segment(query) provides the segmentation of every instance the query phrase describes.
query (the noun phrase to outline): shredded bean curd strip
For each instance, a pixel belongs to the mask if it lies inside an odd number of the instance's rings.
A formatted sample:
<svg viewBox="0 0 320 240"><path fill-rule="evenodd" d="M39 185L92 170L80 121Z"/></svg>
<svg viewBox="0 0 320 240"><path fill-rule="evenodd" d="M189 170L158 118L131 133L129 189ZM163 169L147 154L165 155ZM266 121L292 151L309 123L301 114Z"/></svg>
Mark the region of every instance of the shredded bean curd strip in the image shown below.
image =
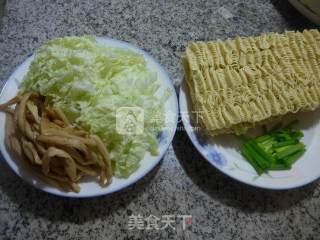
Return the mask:
<svg viewBox="0 0 320 240"><path fill-rule="evenodd" d="M22 158L28 162L34 171L35 175L53 187L66 191L80 192L79 181L86 176L99 178L98 182L102 186L109 185L112 181L112 171L111 160L107 149L99 137L83 130L74 128L61 109L48 106L46 99L36 92L32 92L17 96L5 103L0 105L0 111L6 112L6 127L5 144L9 151L15 155L15 157ZM16 107L11 108L12 104Z"/></svg>

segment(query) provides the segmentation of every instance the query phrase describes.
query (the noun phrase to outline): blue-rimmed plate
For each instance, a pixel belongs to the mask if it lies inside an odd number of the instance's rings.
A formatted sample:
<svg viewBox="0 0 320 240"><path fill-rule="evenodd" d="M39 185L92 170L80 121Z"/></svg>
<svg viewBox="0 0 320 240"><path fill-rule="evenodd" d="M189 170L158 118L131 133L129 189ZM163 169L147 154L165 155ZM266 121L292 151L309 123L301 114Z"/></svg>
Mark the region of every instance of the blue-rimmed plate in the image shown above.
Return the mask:
<svg viewBox="0 0 320 240"><path fill-rule="evenodd" d="M299 123L296 127L304 132L304 136L302 140L306 145L307 152L295 163L290 171L270 171L269 173L258 176L253 168L242 156L240 152L242 143L240 139L234 135L222 135L215 137L207 137L202 134L201 130L197 124L197 117L199 113L193 112L191 102L188 93L188 88L184 80L181 86L179 97L180 112L184 127L192 143L205 159L212 165L227 175L241 182L257 187L269 189L287 189L299 187L307 184L319 178L320 174L320 111L301 113L287 116L280 121L289 122L294 119L298 119ZM258 128L251 130L250 134L257 134Z"/></svg>
<svg viewBox="0 0 320 240"><path fill-rule="evenodd" d="M148 67L155 70L158 74L158 80L160 84L159 94L161 94L168 90L172 93L165 103L166 119L165 126L161 134L159 134L158 155L156 156L152 156L148 153L146 153L145 157L141 160L139 169L126 179L119 179L114 177L112 184L105 188L101 188L96 181L88 181L80 183L81 191L78 193L67 193L51 187L46 184L36 177L34 175L28 166L22 161L12 158L7 151L4 143L5 123L5 114L0 112L0 150L5 160L14 172L30 184L41 190L57 195L68 197L91 197L108 194L122 189L136 182L142 178L156 166L161 160L173 139L176 130L178 115L178 103L176 93L170 77L164 69L154 58L144 51L135 46L125 42L104 37L97 37L98 43L112 47L118 47L128 49L143 55L148 64ZM14 72L10 77L2 90L0 98L0 103L4 103L16 95L20 83L24 76L27 72L30 64L34 57L35 56L31 56L22 63Z"/></svg>

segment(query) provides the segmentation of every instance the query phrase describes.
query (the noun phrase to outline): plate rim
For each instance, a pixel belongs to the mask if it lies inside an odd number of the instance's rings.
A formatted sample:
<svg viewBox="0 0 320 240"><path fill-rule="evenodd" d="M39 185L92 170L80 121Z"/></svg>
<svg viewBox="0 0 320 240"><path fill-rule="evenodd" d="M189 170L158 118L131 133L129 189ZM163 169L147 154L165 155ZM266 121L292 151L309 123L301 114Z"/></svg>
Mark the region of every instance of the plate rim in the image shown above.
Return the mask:
<svg viewBox="0 0 320 240"><path fill-rule="evenodd" d="M254 181L248 181L244 179L236 177L235 175L230 174L230 172L225 170L217 165L216 163L209 160L207 156L200 147L194 140L192 136L193 133L189 130L189 126L192 126L190 121L186 122L187 121L185 118L181 118L184 128L184 129L193 145L203 158L211 165L226 176L238 182L243 183L252 187L268 190L273 191L278 191L294 189L300 188L312 183L318 180L320 180L320 171L318 177L297 185L291 185L288 187L274 187L256 184ZM187 99L188 97L188 91L184 91L182 87L188 87L186 82L184 78L183 81L180 86L179 91L179 106L180 112L182 109L181 105L182 101L182 93L181 95L182 91ZM218 152L215 147L213 147L216 152ZM189 114L188 108L185 110L187 110ZM195 133L194 136L198 136Z"/></svg>
<svg viewBox="0 0 320 240"><path fill-rule="evenodd" d="M294 8L298 11L304 16L314 23L318 25L320 25L320 16L315 13L308 8L298 0L288 0Z"/></svg>
<svg viewBox="0 0 320 240"><path fill-rule="evenodd" d="M118 47L126 47L139 53L143 54L144 58L149 58L153 63L156 67L157 71L162 72L165 77L168 81L168 88L170 88L170 92L172 92L175 104L174 105L175 110L174 124L170 127L173 127L171 131L163 148L163 152L156 156L154 163L150 164L148 168L143 170L143 172L132 180L123 184L121 187L114 189L109 192L104 192L103 190L107 191L108 187L104 188L101 188L102 190L96 193L86 194L82 194L78 193L70 195L69 192L57 191L52 191L58 189L54 188L42 188L39 185L32 183L32 179L29 180L20 175L18 171L14 170L3 152L6 152L9 157L14 163L15 161L10 155L6 149L5 144L0 144L0 162L2 158L3 160L12 172L29 185L40 191L57 196L71 199L84 198L91 198L103 196L108 196L116 192L122 191L133 185L141 180L155 168L159 164L166 154L174 138L177 128L178 121L179 115L179 105L177 93L175 89L174 84L167 70L150 54L148 52L132 43L108 37L107 36L95 35L97 41L101 40L103 41L112 42L121 45ZM0 97L2 96L10 78L17 72L19 68L34 56L37 49L31 53L13 68L13 70L7 79L1 84ZM42 179L39 181L43 183ZM47 183L43 185L48 186Z"/></svg>

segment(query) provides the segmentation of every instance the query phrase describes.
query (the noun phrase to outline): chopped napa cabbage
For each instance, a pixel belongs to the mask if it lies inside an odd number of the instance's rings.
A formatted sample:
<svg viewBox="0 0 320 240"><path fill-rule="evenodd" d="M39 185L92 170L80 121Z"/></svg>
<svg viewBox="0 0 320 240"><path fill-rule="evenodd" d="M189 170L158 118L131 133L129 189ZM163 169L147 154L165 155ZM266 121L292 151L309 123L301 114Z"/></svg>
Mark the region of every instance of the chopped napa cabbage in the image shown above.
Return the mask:
<svg viewBox="0 0 320 240"><path fill-rule="evenodd" d="M148 150L152 155L157 155L157 135L164 126L164 104L166 97L160 96L159 85L156 72L149 69L143 56L127 49L103 46L97 43L95 37L87 36L83 37L68 37L51 40L45 44L38 50L29 70L20 87L20 92L38 91L49 99L50 104L60 107L74 124L100 136L111 153L114 176L126 178L139 167L139 163ZM123 107L131 107L143 109L144 117L142 121L143 132L138 134L126 134L117 130L118 121L117 116L118 110ZM122 115L122 120L126 120Z"/></svg>

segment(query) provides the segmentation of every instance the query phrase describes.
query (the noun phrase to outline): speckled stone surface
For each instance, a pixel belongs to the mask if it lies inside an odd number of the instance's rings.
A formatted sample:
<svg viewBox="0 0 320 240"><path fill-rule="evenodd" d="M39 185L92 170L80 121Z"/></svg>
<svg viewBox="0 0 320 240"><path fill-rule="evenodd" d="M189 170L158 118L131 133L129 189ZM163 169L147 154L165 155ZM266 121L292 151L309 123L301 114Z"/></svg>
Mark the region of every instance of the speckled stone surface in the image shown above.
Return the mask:
<svg viewBox="0 0 320 240"><path fill-rule="evenodd" d="M126 190L107 197L79 200L65 199L49 195L32 188L16 176L4 163L0 160L0 239L189 239L300 239L320 239L320 185L319 181L300 189L274 192L256 189L236 182L223 175L213 168L198 154L184 132L178 132L171 146L161 163L141 181ZM179 59L187 43L192 40L205 40L230 37L238 35L256 35L262 32L292 30L315 27L297 12L284 0L198 0L157 1L143 0L138 1L116 0L111 1L103 0L77 1L68 0L8 0L7 8L0 24L0 79L2 84L8 78L13 69L46 40L59 36L91 34L102 35L127 41L137 45L151 53L169 72L174 82L178 86L183 77ZM153 230L128 230L129 215L150 216L189 214L193 216L193 221L184 232L177 223L177 229Z"/></svg>

